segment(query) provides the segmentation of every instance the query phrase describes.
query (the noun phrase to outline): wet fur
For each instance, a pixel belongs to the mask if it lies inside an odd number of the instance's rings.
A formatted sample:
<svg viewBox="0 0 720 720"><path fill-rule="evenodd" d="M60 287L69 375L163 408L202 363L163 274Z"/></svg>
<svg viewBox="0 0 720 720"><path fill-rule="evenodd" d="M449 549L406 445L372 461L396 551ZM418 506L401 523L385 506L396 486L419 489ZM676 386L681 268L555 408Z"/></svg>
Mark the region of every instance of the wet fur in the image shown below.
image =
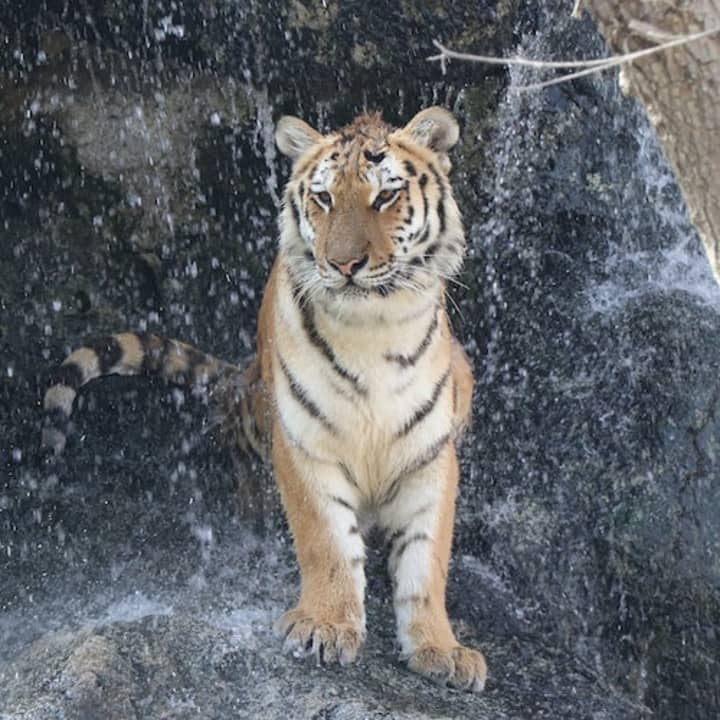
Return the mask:
<svg viewBox="0 0 720 720"><path fill-rule="evenodd" d="M280 217L280 248L264 293L260 314L256 357L242 370L175 341L130 333L109 337L94 347L76 350L60 368L44 398L49 420L43 442L61 452L75 394L83 383L107 373L153 373L179 382L215 384L222 388L238 442L270 456L295 544L302 579L299 604L277 622L287 648L344 664L354 660L365 636L363 530L378 525L387 537L400 649L411 669L463 689L481 690L487 670L481 653L458 645L445 610L445 590L451 549L458 470L456 444L470 417L473 382L469 361L452 334L445 307L445 285L460 269L464 251L463 227L447 176L450 165L447 154L458 138L457 124L447 111L429 107L398 131L374 115L363 116L339 132L322 135L297 118L281 118L277 133L278 147L295 162Z"/></svg>

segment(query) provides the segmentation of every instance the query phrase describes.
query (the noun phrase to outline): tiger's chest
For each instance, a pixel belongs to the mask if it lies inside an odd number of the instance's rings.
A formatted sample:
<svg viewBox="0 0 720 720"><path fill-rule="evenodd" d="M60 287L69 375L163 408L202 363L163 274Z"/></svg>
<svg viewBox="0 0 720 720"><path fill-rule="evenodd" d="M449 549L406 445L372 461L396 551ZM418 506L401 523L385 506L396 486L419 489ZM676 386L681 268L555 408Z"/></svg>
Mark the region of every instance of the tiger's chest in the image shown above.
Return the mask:
<svg viewBox="0 0 720 720"><path fill-rule="evenodd" d="M407 466L418 453L449 432L452 424L452 393L449 367L448 330L440 309L434 304L401 323L349 324L334 321L316 308L298 308L289 297L278 307L278 328L273 355L274 396L277 418L291 442L307 460L322 465L342 468L351 475L361 494L371 503L402 467Z"/></svg>

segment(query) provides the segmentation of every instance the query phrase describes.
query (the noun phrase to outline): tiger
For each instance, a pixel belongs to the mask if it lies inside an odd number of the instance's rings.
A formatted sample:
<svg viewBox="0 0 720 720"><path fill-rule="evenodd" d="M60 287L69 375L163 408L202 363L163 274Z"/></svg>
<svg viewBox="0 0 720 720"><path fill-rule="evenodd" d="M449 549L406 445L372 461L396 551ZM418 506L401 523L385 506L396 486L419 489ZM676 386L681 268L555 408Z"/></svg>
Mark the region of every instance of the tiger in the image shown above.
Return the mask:
<svg viewBox="0 0 720 720"><path fill-rule="evenodd" d="M338 131L323 134L298 117L284 116L276 123L276 146L293 163L279 213L279 248L266 285L259 313L256 353L244 368L227 363L180 342L155 335L129 332L111 336L71 353L52 378L43 402L48 419L42 442L59 453L64 448L72 405L80 386L92 379L112 373L158 375L179 384L208 386L220 382L234 388L230 403L238 411L238 442L270 460L294 543L301 578L298 603L274 624L287 652L314 657L318 663L346 665L355 660L366 636L365 595L366 538L370 528L378 528L386 539L400 657L412 671L454 688L477 692L484 690L488 669L483 653L458 642L448 617L445 600L459 473L457 446L470 422L474 379L470 361L451 329L446 304L447 285L462 267L466 243L461 217L448 176L451 166L448 153L459 140L459 125L449 110L436 106L420 111L402 128L390 126L379 113L365 113Z"/></svg>

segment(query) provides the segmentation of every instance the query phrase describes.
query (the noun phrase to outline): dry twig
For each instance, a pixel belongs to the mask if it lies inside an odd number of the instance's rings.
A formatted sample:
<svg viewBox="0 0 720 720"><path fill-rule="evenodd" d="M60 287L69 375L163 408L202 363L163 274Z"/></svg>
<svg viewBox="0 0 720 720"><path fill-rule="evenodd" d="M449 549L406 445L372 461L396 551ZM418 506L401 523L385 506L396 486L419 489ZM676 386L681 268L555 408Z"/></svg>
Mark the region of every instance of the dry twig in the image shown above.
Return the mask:
<svg viewBox="0 0 720 720"><path fill-rule="evenodd" d="M518 56L508 57L498 57L456 52L442 45L438 40L432 43L440 50L440 54L429 57L428 61L439 61L444 74L448 60L452 59L496 65L516 65L541 69L564 69L583 68L576 71L549 80L522 86L515 86L510 89L520 92L540 89L631 62L638 59L704 38L720 32L720 27L715 27L704 31L684 36L677 36L672 39L652 47L620 55L590 60L568 61L547 61L530 59Z"/></svg>

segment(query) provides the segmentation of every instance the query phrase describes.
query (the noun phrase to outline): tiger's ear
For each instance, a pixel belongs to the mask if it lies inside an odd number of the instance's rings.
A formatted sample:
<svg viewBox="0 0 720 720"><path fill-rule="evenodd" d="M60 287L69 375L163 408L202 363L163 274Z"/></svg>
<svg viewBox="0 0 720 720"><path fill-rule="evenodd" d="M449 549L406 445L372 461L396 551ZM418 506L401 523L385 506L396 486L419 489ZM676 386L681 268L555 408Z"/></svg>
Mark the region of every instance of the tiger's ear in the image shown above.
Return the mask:
<svg viewBox="0 0 720 720"><path fill-rule="evenodd" d="M434 106L418 112L412 119L400 132L407 135L416 143L439 153L446 153L456 144L459 138L459 126L453 115L443 107Z"/></svg>
<svg viewBox="0 0 720 720"><path fill-rule="evenodd" d="M283 154L294 160L298 158L312 146L320 141L323 136L308 124L299 118L292 116L282 116L276 125L275 138L278 147Z"/></svg>

